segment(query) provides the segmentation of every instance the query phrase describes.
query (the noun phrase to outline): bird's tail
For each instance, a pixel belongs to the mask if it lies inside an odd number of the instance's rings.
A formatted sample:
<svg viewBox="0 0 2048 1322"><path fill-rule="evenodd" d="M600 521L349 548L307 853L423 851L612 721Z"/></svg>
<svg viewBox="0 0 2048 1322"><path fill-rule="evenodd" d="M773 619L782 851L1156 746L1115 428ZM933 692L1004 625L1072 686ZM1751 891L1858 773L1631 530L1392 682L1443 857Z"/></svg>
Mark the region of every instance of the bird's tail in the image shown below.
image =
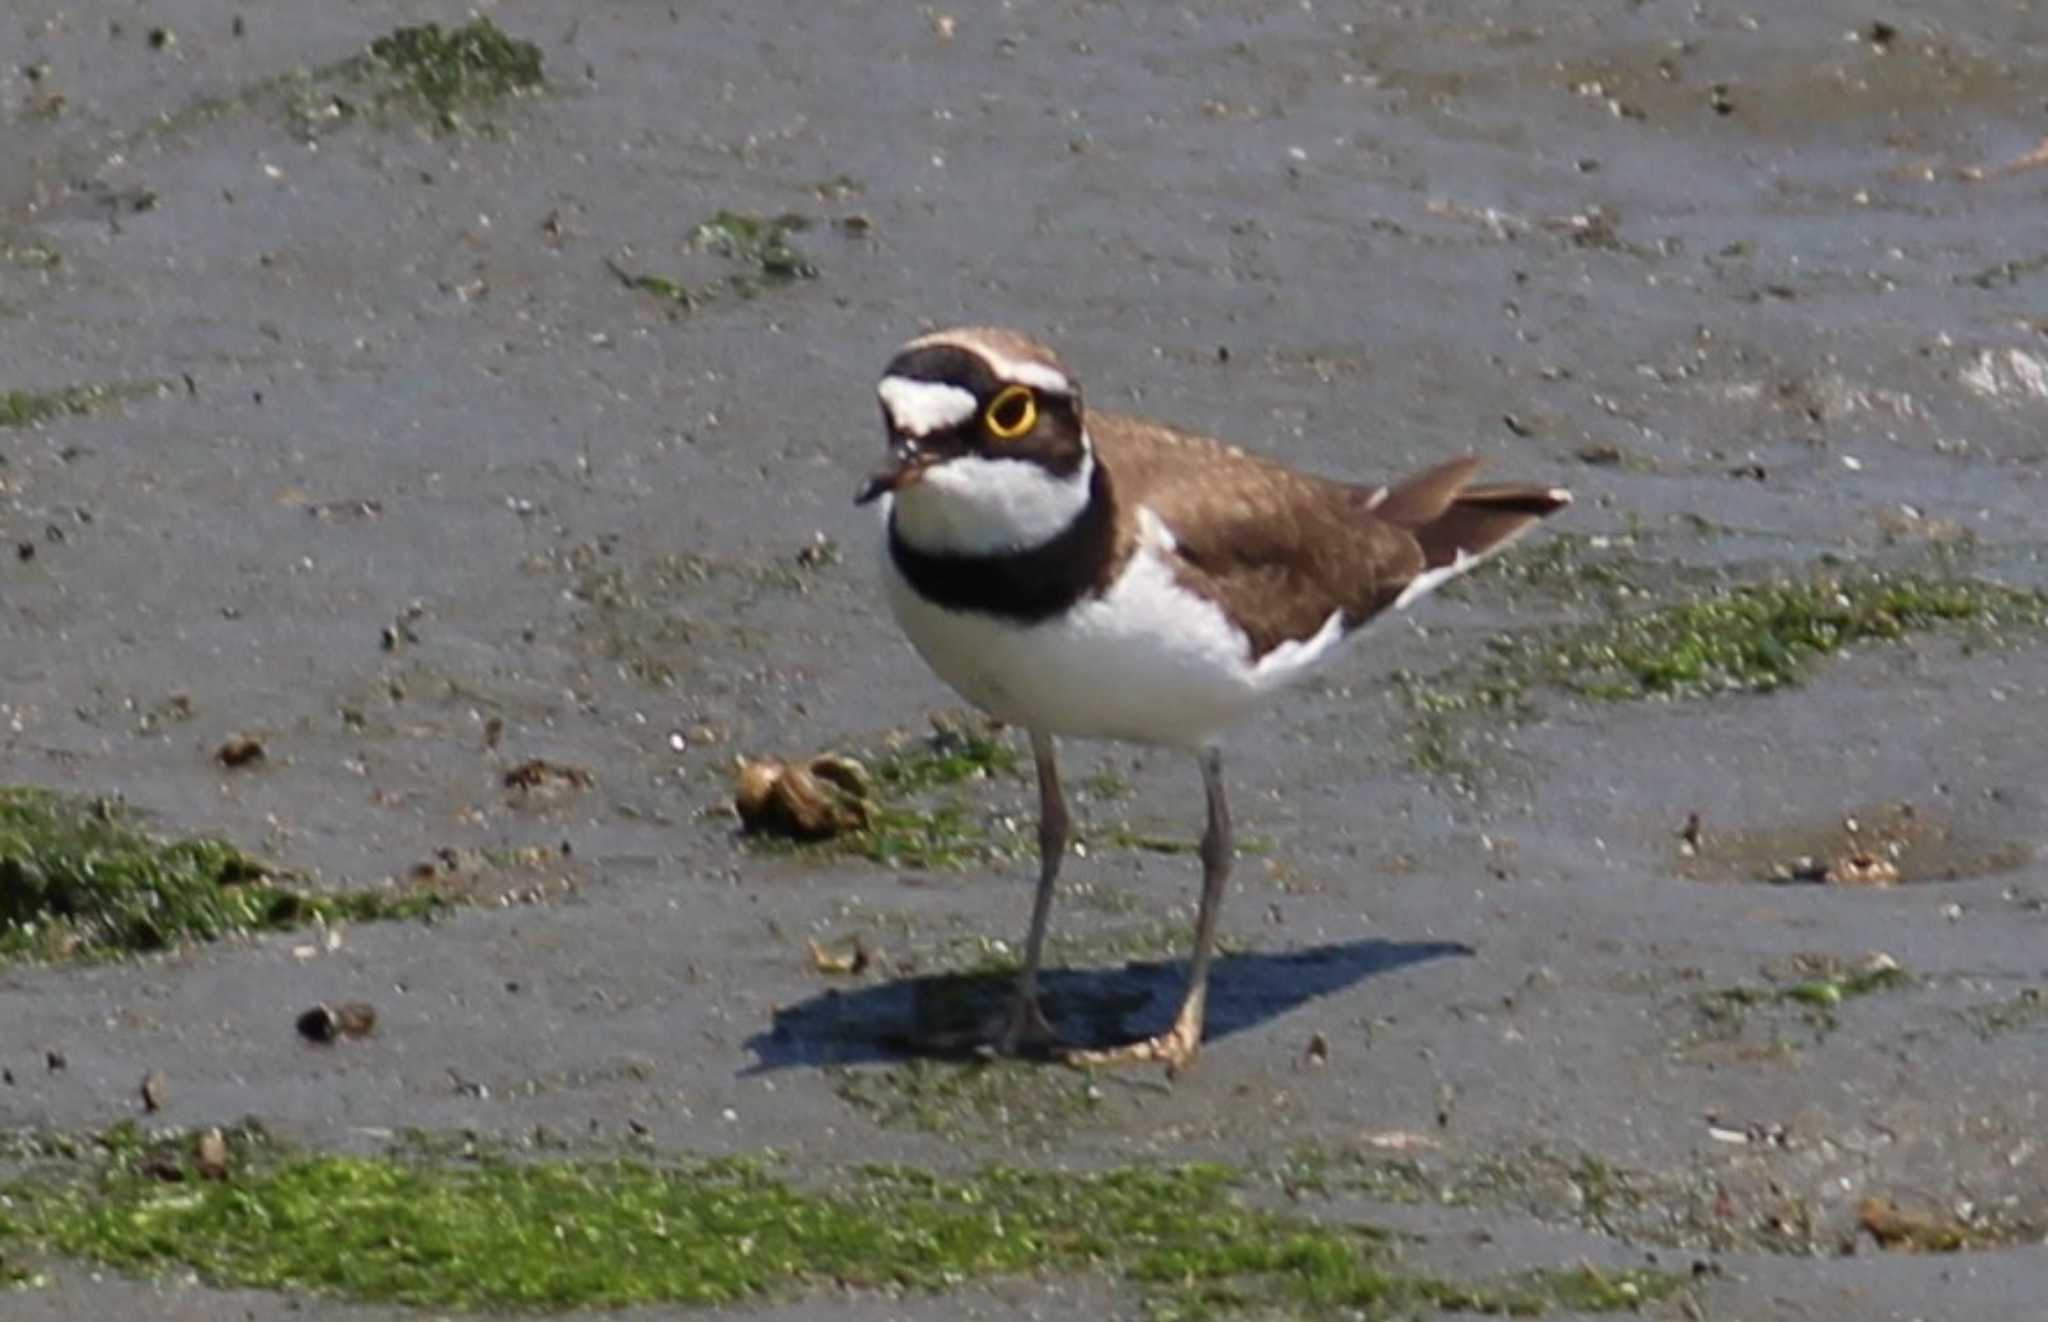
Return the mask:
<svg viewBox="0 0 2048 1322"><path fill-rule="evenodd" d="M1572 496L1565 488L1525 483L1469 485L1482 460L1470 455L1432 467L1395 485L1372 511L1374 516L1409 531L1422 549L1425 570L1403 589L1395 604L1401 606L1506 547L1541 520L1570 504Z"/></svg>

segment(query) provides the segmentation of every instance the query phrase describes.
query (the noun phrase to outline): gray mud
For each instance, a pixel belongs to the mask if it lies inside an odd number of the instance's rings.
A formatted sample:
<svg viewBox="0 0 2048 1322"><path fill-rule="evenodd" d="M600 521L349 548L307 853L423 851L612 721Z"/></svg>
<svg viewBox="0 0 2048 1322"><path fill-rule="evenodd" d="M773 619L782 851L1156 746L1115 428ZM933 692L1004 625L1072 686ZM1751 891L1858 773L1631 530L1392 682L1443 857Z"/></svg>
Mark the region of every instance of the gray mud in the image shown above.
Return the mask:
<svg viewBox="0 0 2048 1322"><path fill-rule="evenodd" d="M2021 993L2048 980L2048 862L2042 861L2048 651L1927 635L1859 650L1778 693L1615 704L1546 693L1532 718L1473 735L1479 764L1456 775L1416 763L1393 671L1429 676L1502 631L1600 620L1611 597L1486 577L1375 639L1232 745L1240 830L1271 843L1238 867L1208 1049L1192 1077L1103 1079L1096 1105L1028 1133L978 1111L947 1127L879 1123L848 1078L889 1089L917 986L969 943L1021 934L1029 863L932 872L745 851L726 810L734 755L870 748L954 702L895 635L871 581L872 525L849 497L880 448L870 383L898 341L934 324L994 321L1049 337L1101 406L1139 408L1320 471L1375 478L1463 449L1580 495L1557 532L1631 548L1656 593L1705 568L1749 578L1804 574L1826 556L2047 590L2048 170L2000 172L2048 133L2048 18L2037 5L1780 5L962 6L949 36L918 6L503 4L493 19L544 48L549 90L482 109L456 134L398 115L341 121L300 80L404 22L466 19L452 3L89 6L17 0L0 28L0 394L102 387L114 397L0 434L0 782L120 795L175 831L218 833L340 887L405 876L441 851L496 861L481 904L445 921L286 935L118 965L0 969L0 1125L92 1128L135 1115L142 1074L167 1073L169 1125L256 1116L297 1142L364 1150L405 1129L624 1136L691 1154L783 1150L800 1163L1065 1164L1202 1155L1263 1169L1307 1148L1373 1163L1400 1141L1425 1174L1357 1193L1359 1215L1421 1233L1420 1261L1474 1271L1588 1261L1708 1267L1684 1305L1718 1318L2015 1318L2038 1310L2048 1272L2048 1038ZM1074 967L1053 984L1055 1012L1096 1032L1164 1020L1195 894L1192 858L1105 847L1067 869L1086 895L1055 913ZM1929 877L1892 888L1755 884L1760 866L1903 803L1944 833ZM395 1315L187 1285L142 1286L60 1260L10 1317ZM1070 777L1110 768L1132 788L1083 801L1094 824L1191 837L1199 807L1194 768L1162 755L1074 748ZM816 279L742 292L688 234L718 212L803 215ZM1583 1178L1446 1204L1405 1196L1462 1170L1547 1163L1590 1155L1649 1189L1626 1216L1588 1212ZM1091 1282L1046 1281L872 1305L872 1316L1032 1315L1136 1306ZM1922 1203L2001 1232L1965 1254L1884 1254L1857 1220L1869 1196ZM1911 980L1832 1008L1715 993L1785 986L1884 954ZM345 998L379 1007L377 1036L323 1051L293 1035L299 1009ZM888 957L855 981L821 977L804 941L863 931ZM594 786L526 796L502 778L532 756L591 771ZM1028 834L1029 784L1006 777L972 788L975 812ZM623 282L606 263L716 294L689 308ZM227 771L213 752L237 732L265 742L261 765ZM1677 833L1697 812L1707 851L1688 859Z"/></svg>

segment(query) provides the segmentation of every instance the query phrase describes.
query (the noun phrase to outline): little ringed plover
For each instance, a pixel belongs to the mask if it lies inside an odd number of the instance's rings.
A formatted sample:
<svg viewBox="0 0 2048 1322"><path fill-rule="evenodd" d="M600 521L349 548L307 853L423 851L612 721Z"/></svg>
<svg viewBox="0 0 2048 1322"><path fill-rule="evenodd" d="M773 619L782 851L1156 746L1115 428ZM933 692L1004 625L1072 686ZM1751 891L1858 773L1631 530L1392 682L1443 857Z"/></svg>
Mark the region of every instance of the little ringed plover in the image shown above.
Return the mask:
<svg viewBox="0 0 2048 1322"><path fill-rule="evenodd" d="M1570 503L1564 488L1526 483L1473 484L1478 458L1456 458L1389 485L1364 485L1305 475L1220 442L1143 418L1084 409L1078 384L1048 348L1012 330L963 327L912 339L889 363L878 387L890 461L862 486L857 500L883 508L885 594L901 627L928 664L970 703L1028 732L1040 794L1039 875L1021 972L1008 1013L985 1031L986 1045L1007 1054L1027 1045L1062 1048L1038 1005L1037 980L1053 895L1071 827L1055 761L1056 737L1119 740L1194 753L1206 795L1207 823L1200 847L1203 883L1185 998L1170 1028L1157 1036L1106 1049L1060 1051L1079 1065L1156 1061L1183 1070L1199 1052L1218 914L1234 851L1220 753L1222 736L1276 694L1327 665L1373 619L1403 610Z"/></svg>

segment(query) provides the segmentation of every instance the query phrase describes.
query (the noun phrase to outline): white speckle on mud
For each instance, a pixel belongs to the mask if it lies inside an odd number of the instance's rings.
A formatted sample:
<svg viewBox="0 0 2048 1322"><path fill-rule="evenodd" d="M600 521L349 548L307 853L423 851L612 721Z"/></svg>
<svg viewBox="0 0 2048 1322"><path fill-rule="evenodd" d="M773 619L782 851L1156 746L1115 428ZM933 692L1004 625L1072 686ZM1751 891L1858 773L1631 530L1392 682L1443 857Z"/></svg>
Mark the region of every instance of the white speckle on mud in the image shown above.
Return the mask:
<svg viewBox="0 0 2048 1322"><path fill-rule="evenodd" d="M1812 402L1818 406L1824 418L1833 419L1864 411L1886 411L1897 417L1910 418L1917 412L1912 396L1908 393L1879 388L1867 389L1838 374L1832 374L1813 380L1811 388Z"/></svg>
<svg viewBox="0 0 2048 1322"><path fill-rule="evenodd" d="M1957 373L1959 380L1966 386L1987 398L2002 399L2017 397L2021 399L2048 400L2048 362L2017 348L1980 350L1974 362Z"/></svg>

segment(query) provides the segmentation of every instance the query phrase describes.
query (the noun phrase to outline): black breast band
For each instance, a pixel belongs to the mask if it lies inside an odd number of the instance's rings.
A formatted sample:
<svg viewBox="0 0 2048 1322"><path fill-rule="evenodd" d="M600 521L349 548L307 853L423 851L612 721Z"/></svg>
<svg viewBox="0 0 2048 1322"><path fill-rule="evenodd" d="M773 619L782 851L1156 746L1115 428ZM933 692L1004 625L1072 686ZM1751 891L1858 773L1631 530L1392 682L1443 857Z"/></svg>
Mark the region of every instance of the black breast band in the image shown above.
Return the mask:
<svg viewBox="0 0 2048 1322"><path fill-rule="evenodd" d="M1044 621L1105 586L1115 549L1115 526L1106 469L1098 462L1092 475L1088 503L1068 527L1045 543L1023 550L981 554L923 551L901 539L892 509L889 526L889 553L895 565L919 596L950 610L985 614L1027 625Z"/></svg>

